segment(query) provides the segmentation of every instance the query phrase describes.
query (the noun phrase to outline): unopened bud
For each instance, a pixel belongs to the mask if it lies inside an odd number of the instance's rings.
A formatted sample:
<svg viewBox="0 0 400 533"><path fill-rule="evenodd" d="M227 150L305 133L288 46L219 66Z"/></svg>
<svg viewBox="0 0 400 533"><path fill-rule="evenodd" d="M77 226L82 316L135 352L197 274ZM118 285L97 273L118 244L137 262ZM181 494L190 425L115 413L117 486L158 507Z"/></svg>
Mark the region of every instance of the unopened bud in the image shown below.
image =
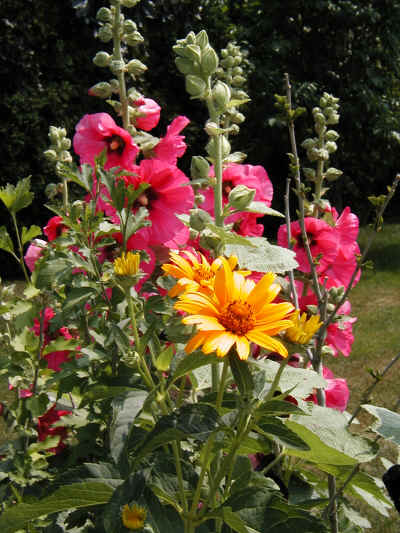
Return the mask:
<svg viewBox="0 0 400 533"><path fill-rule="evenodd" d="M113 37L113 33L111 24L107 23L105 24L99 28L98 33L98 37L102 42L106 43L110 41Z"/></svg>
<svg viewBox="0 0 400 533"><path fill-rule="evenodd" d="M95 57L93 58L93 62L96 66L101 67L108 67L111 61L111 55L104 51L101 51L96 53Z"/></svg>
<svg viewBox="0 0 400 533"><path fill-rule="evenodd" d="M334 181L338 179L343 173L343 172L338 169L337 169L333 167L329 167L325 173L325 178L329 181Z"/></svg>
<svg viewBox="0 0 400 533"><path fill-rule="evenodd" d="M141 1L139 0L120 0L122 5L125 7L130 8L135 6Z"/></svg>
<svg viewBox="0 0 400 533"><path fill-rule="evenodd" d="M325 139L328 141L335 141L339 138L339 134L334 130L328 130L325 135Z"/></svg>
<svg viewBox="0 0 400 533"><path fill-rule="evenodd" d="M44 155L49 162L55 163L57 160L57 155L56 151L52 149L47 149L49 150L44 151Z"/></svg>
<svg viewBox="0 0 400 533"><path fill-rule="evenodd" d="M127 34L134 33L132 32L137 31L137 26L135 22L129 19L127 20L125 20L123 24L123 31Z"/></svg>
<svg viewBox="0 0 400 533"><path fill-rule="evenodd" d="M49 129L49 133L48 135L51 142L51 143L55 145L58 144L60 136L60 128L58 128L54 126L50 126Z"/></svg>
<svg viewBox="0 0 400 533"><path fill-rule="evenodd" d="M194 70L192 61L189 60L182 57L178 57L176 58L175 59L175 63L178 69L181 73L185 75L192 74Z"/></svg>
<svg viewBox="0 0 400 533"><path fill-rule="evenodd" d="M247 79L242 76L238 75L235 75L232 80L232 84L239 87L245 84L246 80Z"/></svg>
<svg viewBox="0 0 400 533"><path fill-rule="evenodd" d="M196 208L198 209L190 209L190 227L197 231L201 231L205 229L206 225L213 222L211 215L206 211L202 209Z"/></svg>
<svg viewBox="0 0 400 533"><path fill-rule="evenodd" d="M145 72L147 70L147 66L143 63L140 61L136 59L130 61L129 62L126 66L126 69L128 73L134 76L138 76Z"/></svg>
<svg viewBox="0 0 400 533"><path fill-rule="evenodd" d="M333 141L328 141L325 145L326 150L330 153L332 153L336 151L337 149L337 144Z"/></svg>
<svg viewBox="0 0 400 533"><path fill-rule="evenodd" d="M321 351L321 355L331 357L335 355L335 349L330 346L327 345L323 346Z"/></svg>
<svg viewBox="0 0 400 533"><path fill-rule="evenodd" d="M127 45L131 46L135 46L143 42L144 40L143 36L137 31L133 31L133 32L126 34L123 38L123 39Z"/></svg>
<svg viewBox="0 0 400 533"><path fill-rule="evenodd" d="M215 122L209 121L206 124L204 129L209 136L215 136L222 132L221 131L221 130Z"/></svg>
<svg viewBox="0 0 400 533"><path fill-rule="evenodd" d="M206 228L201 232L200 237L199 243L201 247L208 249L217 249L219 246L221 242L221 238L209 229Z"/></svg>
<svg viewBox="0 0 400 533"><path fill-rule="evenodd" d="M310 168L303 168L303 173L306 179L313 181L314 180L316 176L316 172L314 169Z"/></svg>
<svg viewBox="0 0 400 533"><path fill-rule="evenodd" d="M201 67L204 74L209 75L213 74L216 70L218 66L218 57L216 53L212 47L208 46L202 51L201 58Z"/></svg>
<svg viewBox="0 0 400 533"><path fill-rule="evenodd" d="M201 61L201 51L199 46L194 44L190 44L185 47L184 54L185 57L193 61L197 61L199 64Z"/></svg>
<svg viewBox="0 0 400 533"><path fill-rule="evenodd" d="M54 183L50 183L46 186L45 191L45 195L51 200L55 198L58 194L57 185Z"/></svg>
<svg viewBox="0 0 400 533"><path fill-rule="evenodd" d="M202 49L206 48L209 45L209 41L207 33L205 30L201 30L195 37L195 41L198 46Z"/></svg>
<svg viewBox="0 0 400 533"><path fill-rule="evenodd" d="M219 110L224 111L227 107L229 103L231 96L231 92L229 86L221 81L217 81L212 90L212 94L213 100L216 106Z"/></svg>
<svg viewBox="0 0 400 533"><path fill-rule="evenodd" d="M99 83L90 88L88 92L90 94L89 95L98 97L103 98L107 98L111 96L112 92L112 87L109 83L105 82L99 82Z"/></svg>
<svg viewBox="0 0 400 533"><path fill-rule="evenodd" d="M201 97L204 93L207 87L206 83L202 79L197 76L192 75L188 74L185 79L185 84L186 90L191 96L196 97Z"/></svg>
<svg viewBox="0 0 400 533"><path fill-rule="evenodd" d="M230 192L228 198L229 204L235 209L240 211L244 210L249 207L249 206L254 199L255 193L255 189L251 189L246 186L242 184L234 187Z"/></svg>
<svg viewBox="0 0 400 533"><path fill-rule="evenodd" d="M210 166L208 162L204 157L200 156L193 156L191 162L190 172L193 179L204 179L208 177L210 170Z"/></svg>
<svg viewBox="0 0 400 533"><path fill-rule="evenodd" d="M96 17L97 20L101 22L111 22L112 20L112 15L111 10L105 7L101 7L97 12Z"/></svg>
<svg viewBox="0 0 400 533"><path fill-rule="evenodd" d="M244 122L245 121L245 117L242 113L238 112L234 113L233 113L231 117L231 121L235 124L240 124Z"/></svg>
<svg viewBox="0 0 400 533"><path fill-rule="evenodd" d="M217 143L217 137L211 137L206 147L208 153L212 158L216 159L219 157L219 153ZM220 138L222 159L225 159L229 155L230 151L230 144L228 140L227 140L225 136L221 135Z"/></svg>
<svg viewBox="0 0 400 533"><path fill-rule="evenodd" d="M68 151L64 150L60 153L60 160L64 163L71 163L72 161L72 157L70 153Z"/></svg>

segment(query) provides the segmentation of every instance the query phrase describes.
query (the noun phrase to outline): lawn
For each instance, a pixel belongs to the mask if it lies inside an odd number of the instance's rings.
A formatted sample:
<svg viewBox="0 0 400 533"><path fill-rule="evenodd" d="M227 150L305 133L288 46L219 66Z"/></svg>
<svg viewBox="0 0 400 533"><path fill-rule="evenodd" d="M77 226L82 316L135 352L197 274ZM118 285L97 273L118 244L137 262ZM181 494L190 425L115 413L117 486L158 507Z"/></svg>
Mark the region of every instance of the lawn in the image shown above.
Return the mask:
<svg viewBox="0 0 400 533"><path fill-rule="evenodd" d="M368 369L381 372L395 355L400 352L400 329L397 324L400 313L400 223L391 223L385 225L373 244L369 258L374 264L373 269L364 271L360 282L351 294L352 315L357 317L358 321L353 327L355 339L351 355L347 358L342 356L326 361L326 365L339 377L347 378L351 393L348 411L353 411L361 400L364 392L373 381ZM379 383L368 402L392 409L400 397L400 361L390 372L383 382ZM397 515L393 514L390 518L380 518L366 510L366 514L373 523L372 531L380 531L380 533L392 533L399 520ZM383 442L381 449L385 456L395 462L398 462L398 449ZM368 228L362 228L359 241L362 249L372 231ZM0 382L0 401L10 396L5 379ZM374 475L381 476L384 471L383 465L377 462L371 466L369 471ZM0 442L5 436L5 429L0 418Z"/></svg>

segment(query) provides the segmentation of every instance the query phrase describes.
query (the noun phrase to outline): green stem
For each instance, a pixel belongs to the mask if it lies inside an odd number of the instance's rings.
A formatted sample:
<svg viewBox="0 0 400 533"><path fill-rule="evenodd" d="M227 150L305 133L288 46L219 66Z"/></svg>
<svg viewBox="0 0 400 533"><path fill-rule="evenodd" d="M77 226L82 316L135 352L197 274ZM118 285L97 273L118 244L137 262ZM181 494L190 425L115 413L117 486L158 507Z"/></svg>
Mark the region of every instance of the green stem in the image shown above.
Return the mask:
<svg viewBox="0 0 400 533"><path fill-rule="evenodd" d="M217 411L219 411L221 407L222 403L225 386L226 379L228 374L229 364L229 360L227 356L224 360L223 368L220 381L216 402L216 407Z"/></svg>
<svg viewBox="0 0 400 533"><path fill-rule="evenodd" d="M63 176L62 181L63 179L63 200L64 214L67 215L68 213L68 205L69 201L68 194L68 183L67 179Z"/></svg>
<svg viewBox="0 0 400 533"><path fill-rule="evenodd" d="M290 359L290 355L289 355L281 361L279 368L277 372L271 385L271 387L267 395L266 396L264 401L268 401L272 399L276 390L277 390L281 376Z"/></svg>
<svg viewBox="0 0 400 533"><path fill-rule="evenodd" d="M18 260L20 264L24 274L25 279L28 284L30 283L29 276L27 272L24 260L23 252L23 248L20 236L17 222L15 213L12 211L10 211L14 225L16 235L17 239L20 256L19 260Z"/></svg>
<svg viewBox="0 0 400 533"><path fill-rule="evenodd" d="M115 7L113 25L113 59L121 64L121 68L117 68L117 76L119 84L120 101L122 108L122 114L123 128L128 130L129 122L128 101L127 96L124 71L124 64L121 49L120 27L121 7L119 2L115 2Z"/></svg>

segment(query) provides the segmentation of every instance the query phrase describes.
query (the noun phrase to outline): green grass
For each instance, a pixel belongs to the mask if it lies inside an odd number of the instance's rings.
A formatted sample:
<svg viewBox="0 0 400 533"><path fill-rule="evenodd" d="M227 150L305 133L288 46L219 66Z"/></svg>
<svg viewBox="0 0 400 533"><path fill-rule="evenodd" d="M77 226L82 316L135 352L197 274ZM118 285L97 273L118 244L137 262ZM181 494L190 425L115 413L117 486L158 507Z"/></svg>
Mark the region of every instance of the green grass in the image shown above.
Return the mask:
<svg viewBox="0 0 400 533"><path fill-rule="evenodd" d="M347 378L351 393L348 411L354 410L361 400L364 392L373 381L368 369L382 371L394 356L400 352L400 330L398 326L400 314L400 223L391 223L384 226L383 230L374 241L369 256L374 264L374 269L363 272L360 282L351 294L352 314L359 319L353 328L355 339L352 352L348 358L341 356L325 361L326 365L339 377ZM392 409L400 397L400 361L376 388L368 403L386 407ZM385 518L361 507L361 512L365 514L372 523L371 532L390 533L398 529L399 519L394 513L390 518ZM392 461L397 462L398 448L383 441L380 452ZM372 475L381 476L385 470L379 462L375 462L367 469ZM360 245L362 249L372 231L365 227L360 233ZM0 401L10 397L5 380L0 383ZM0 418L0 441L6 436Z"/></svg>

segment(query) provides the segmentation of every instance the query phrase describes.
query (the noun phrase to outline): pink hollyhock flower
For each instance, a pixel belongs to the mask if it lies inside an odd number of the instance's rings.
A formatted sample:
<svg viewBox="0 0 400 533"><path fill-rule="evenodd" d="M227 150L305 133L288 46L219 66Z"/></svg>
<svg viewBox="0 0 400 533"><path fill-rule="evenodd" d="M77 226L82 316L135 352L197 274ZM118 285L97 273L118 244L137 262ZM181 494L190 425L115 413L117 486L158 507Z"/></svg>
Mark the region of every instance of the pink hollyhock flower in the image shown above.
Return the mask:
<svg viewBox="0 0 400 533"><path fill-rule="evenodd" d="M33 394L32 389L33 385L29 385L31 386L27 389L19 389L18 392L18 397L21 398L27 398L32 396ZM10 384L9 383L8 388L10 391L14 390L14 386Z"/></svg>
<svg viewBox="0 0 400 533"><path fill-rule="evenodd" d="M359 221L358 216L351 212L350 208L346 207L339 217L335 208L331 208L331 214L333 218L336 231L339 238L338 239L339 247L345 259L352 258L355 254L359 254L359 248L356 241L358 236L359 226Z"/></svg>
<svg viewBox="0 0 400 533"><path fill-rule="evenodd" d="M26 264L31 272L33 272L35 265L36 261L40 258L43 252L43 249L47 246L47 242L41 239L34 239L28 248L25 254L24 259Z"/></svg>
<svg viewBox="0 0 400 533"><path fill-rule="evenodd" d="M116 125L112 117L106 113L96 113L98 114L85 115L76 126L76 132L73 139L73 146L75 151L80 157L81 164L86 163L94 166L96 157L105 149L107 153L107 160L105 165L105 169L109 169L113 167L121 167L129 170L134 162L139 151L130 134L122 128Z"/></svg>
<svg viewBox="0 0 400 533"><path fill-rule="evenodd" d="M43 329L44 339L45 344L47 344L51 340L48 334L47 333L49 328L49 324L51 320L55 315L55 313L53 309L49 307L46 307L44 311ZM36 318L35 317L34 322L33 330L36 336L40 336L40 318ZM41 311L40 316L41 317L42 316L42 312Z"/></svg>
<svg viewBox="0 0 400 533"><path fill-rule="evenodd" d="M271 205L273 194L273 189L272 184L265 169L261 166L245 165L232 163L225 168L222 176L223 182L222 186L223 198L223 205L227 204L229 194L233 188L239 185L244 185L256 191L254 200L265 204L269 207ZM264 228L262 224L257 223L258 217L263 216L255 213L242 212L231 215L225 219L227 224L234 223L234 228L237 233L246 236L262 236ZM201 192L205 199L200 207L214 216L214 192L211 187Z"/></svg>
<svg viewBox="0 0 400 533"><path fill-rule="evenodd" d="M323 378L327 381L328 385L325 389L325 397L326 407L334 408L342 412L346 409L348 403L350 392L347 384L346 379L338 378L334 378L334 375L332 371L326 367L323 367ZM317 398L316 394L312 394L312 401L316 404L318 404Z"/></svg>
<svg viewBox="0 0 400 533"><path fill-rule="evenodd" d="M313 259L320 255L319 264L316 269L319 272L323 271L336 259L338 248L338 237L334 229L322 220L311 217L304 218L306 232L308 237L311 252ZM310 272L310 266L307 257L306 251L303 243L299 221L291 222L291 234L297 261L299 265L297 268L303 272ZM288 247L287 232L286 225L281 225L278 231L278 245L284 247Z"/></svg>
<svg viewBox="0 0 400 533"><path fill-rule="evenodd" d="M50 218L47 224L44 228L43 231L46 236L50 242L61 236L63 232L67 231L69 229L64 225L62 216L55 216Z"/></svg>
<svg viewBox="0 0 400 533"><path fill-rule="evenodd" d="M172 165L176 165L177 159L185 153L186 149L186 144L184 141L185 137L183 135L179 135L182 130L189 124L190 120L184 116L177 116L167 128L167 133L154 148L154 153L156 158Z"/></svg>
<svg viewBox="0 0 400 533"><path fill-rule="evenodd" d="M71 411L67 410L56 410L56 404L54 404L46 413L38 418L38 424L37 428L39 441L44 441L49 436L59 436L60 438L58 445L56 447L50 448L47 451L57 454L61 453L66 447L64 441L66 438L68 433L67 428L61 426L53 427L54 423L59 421L62 417L71 414Z"/></svg>
<svg viewBox="0 0 400 533"><path fill-rule="evenodd" d="M149 216L152 226L141 228L137 233L151 246L163 244L172 239L176 239L179 233L182 239L186 238L186 233L181 231L184 225L175 215L188 212L193 207L194 195L189 179L176 167L158 159L150 160L142 160L138 168L138 176L129 177L136 186L144 182L150 185L135 202L134 208L145 207L149 210Z"/></svg>
<svg viewBox="0 0 400 533"><path fill-rule="evenodd" d="M338 310L338 315L348 315L340 321L332 323L328 326L327 331L326 344L330 346L334 351L336 357L340 351L345 357L350 355L353 342L354 342L354 336L352 330L352 326L357 320L357 318L348 316L351 311L351 305L349 301L346 301Z"/></svg>
<svg viewBox="0 0 400 533"><path fill-rule="evenodd" d="M161 108L154 100L146 98L141 97L133 103L133 107L134 105L139 113L140 111L140 116L135 117L135 126L145 131L149 131L155 127L158 123L160 118L160 114Z"/></svg>
<svg viewBox="0 0 400 533"><path fill-rule="evenodd" d="M340 248L333 262L326 265L323 269L319 271L319 277L323 283L326 280L326 286L327 288L344 286L347 289L357 265L356 254L361 253L357 244L354 242L353 253L346 257L345 253L342 248ZM357 284L361 276L361 270L358 271L353 283L353 287Z"/></svg>

